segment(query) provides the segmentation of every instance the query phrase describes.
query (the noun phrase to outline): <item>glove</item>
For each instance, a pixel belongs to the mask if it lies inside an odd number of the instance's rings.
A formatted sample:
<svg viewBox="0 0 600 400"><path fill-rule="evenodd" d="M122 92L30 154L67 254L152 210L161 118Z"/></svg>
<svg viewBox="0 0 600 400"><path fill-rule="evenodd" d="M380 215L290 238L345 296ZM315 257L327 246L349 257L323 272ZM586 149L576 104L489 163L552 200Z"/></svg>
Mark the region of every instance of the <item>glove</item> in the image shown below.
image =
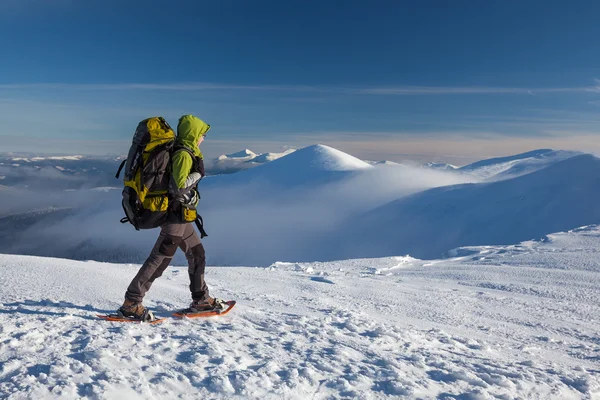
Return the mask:
<svg viewBox="0 0 600 400"><path fill-rule="evenodd" d="M191 208L196 208L200 199L199 194L197 190L194 189L190 191L190 192L183 196L183 200L182 202L186 207Z"/></svg>

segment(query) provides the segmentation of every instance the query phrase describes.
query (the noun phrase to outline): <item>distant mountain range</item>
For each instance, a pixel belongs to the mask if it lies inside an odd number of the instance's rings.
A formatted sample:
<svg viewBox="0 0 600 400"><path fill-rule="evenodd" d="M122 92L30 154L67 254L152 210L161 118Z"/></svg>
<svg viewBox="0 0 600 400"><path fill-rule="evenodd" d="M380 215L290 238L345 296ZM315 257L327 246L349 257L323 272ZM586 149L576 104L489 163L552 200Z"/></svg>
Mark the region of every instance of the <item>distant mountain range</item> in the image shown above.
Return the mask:
<svg viewBox="0 0 600 400"><path fill-rule="evenodd" d="M513 156L480 161L460 168L444 167L434 164L421 167L388 162L369 163L327 146L315 145L282 154L257 154L247 150L217 158L239 172L209 176L201 182L200 212L204 217L209 236L206 240L208 262L229 265L238 263L261 265L277 260L307 261L409 254L422 258L436 257L455 247L479 244L509 244L540 237L545 234L600 222L595 203L600 172L600 161L592 156L574 152L542 149ZM88 259L134 262L143 260L156 235L155 231L134 231L132 227L118 222L122 216L120 182L113 177L119 158L9 156L0 158L1 192L4 204L0 212L0 252Z"/></svg>

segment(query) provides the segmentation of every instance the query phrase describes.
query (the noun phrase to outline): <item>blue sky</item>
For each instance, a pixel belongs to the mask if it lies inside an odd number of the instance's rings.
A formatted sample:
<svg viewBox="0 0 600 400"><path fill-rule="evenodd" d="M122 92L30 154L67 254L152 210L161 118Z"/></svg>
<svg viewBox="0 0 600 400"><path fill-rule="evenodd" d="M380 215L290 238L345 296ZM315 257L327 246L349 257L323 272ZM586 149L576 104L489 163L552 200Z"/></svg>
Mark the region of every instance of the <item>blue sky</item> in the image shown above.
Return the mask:
<svg viewBox="0 0 600 400"><path fill-rule="evenodd" d="M175 125L178 115L191 112L213 125L205 151L213 154L248 148L260 152L324 142L363 158L395 159L422 157L448 160L519 152L541 147L574 148L595 151L600 125L600 51L600 3L592 1L530 1L490 2L468 1L295 1L150 1L4 0L0 5L0 45L3 50L0 66L0 132L5 142L0 151L20 150L93 153L124 153L137 122L150 115L163 115Z"/></svg>

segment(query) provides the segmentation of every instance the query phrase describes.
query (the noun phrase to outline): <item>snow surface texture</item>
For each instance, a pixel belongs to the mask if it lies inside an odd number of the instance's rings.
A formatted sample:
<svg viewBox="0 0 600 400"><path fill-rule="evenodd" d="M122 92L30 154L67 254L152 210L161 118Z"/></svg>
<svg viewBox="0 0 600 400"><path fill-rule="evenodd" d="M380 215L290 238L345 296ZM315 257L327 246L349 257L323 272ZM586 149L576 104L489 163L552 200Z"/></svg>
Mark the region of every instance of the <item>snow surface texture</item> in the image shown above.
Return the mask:
<svg viewBox="0 0 600 400"><path fill-rule="evenodd" d="M140 266L1 255L0 264L0 398L27 399L245 398L254 399L402 398L453 399L597 399L600 394L600 266L600 228L590 227L550 236L541 242L525 242L517 245L457 248L453 258L426 262L408 257L351 260L326 263L276 263L266 268L232 267L208 267L207 280L214 295L239 301L235 309L225 317L200 320L169 320L158 325L108 323L95 318L95 314L109 312L119 306L124 290ZM145 301L162 317L189 302L186 267L172 267L156 282Z"/></svg>

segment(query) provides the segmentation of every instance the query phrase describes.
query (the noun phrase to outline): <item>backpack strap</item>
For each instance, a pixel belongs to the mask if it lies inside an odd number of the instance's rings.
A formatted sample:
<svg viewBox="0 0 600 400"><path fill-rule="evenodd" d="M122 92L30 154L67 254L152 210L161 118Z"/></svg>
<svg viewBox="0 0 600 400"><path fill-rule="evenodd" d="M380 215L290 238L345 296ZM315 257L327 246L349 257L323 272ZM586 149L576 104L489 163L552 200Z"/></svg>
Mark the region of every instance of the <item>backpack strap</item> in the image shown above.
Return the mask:
<svg viewBox="0 0 600 400"><path fill-rule="evenodd" d="M195 161L196 157L196 156L193 151L186 147L181 145L176 145L174 148L173 156L174 155L180 151L185 151L193 158L191 159Z"/></svg>
<svg viewBox="0 0 600 400"><path fill-rule="evenodd" d="M124 159L120 165L115 176L115 178L117 178L118 179L121 172L127 161L127 159Z"/></svg>
<svg viewBox="0 0 600 400"><path fill-rule="evenodd" d="M201 238L208 236L208 235L204 229L203 224L203 220L201 216L199 215L197 215L197 217L195 221L194 221L201 235Z"/></svg>

